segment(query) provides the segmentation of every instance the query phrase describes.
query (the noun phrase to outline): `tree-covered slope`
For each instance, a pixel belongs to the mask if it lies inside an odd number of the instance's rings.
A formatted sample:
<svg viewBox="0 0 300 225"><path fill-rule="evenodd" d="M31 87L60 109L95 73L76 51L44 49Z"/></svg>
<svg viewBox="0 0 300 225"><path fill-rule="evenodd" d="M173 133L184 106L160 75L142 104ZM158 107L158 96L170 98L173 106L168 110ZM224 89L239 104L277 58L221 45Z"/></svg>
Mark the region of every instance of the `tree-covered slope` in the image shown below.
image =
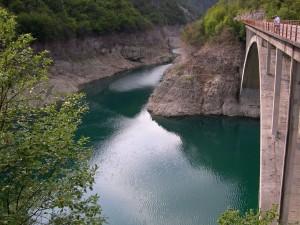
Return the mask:
<svg viewBox="0 0 300 225"><path fill-rule="evenodd" d="M140 0L132 0L133 3L135 7L139 9L145 17L146 18L153 23L160 24L169 24L180 23L184 23L186 19L183 11L178 4L178 0L154 0L150 1Z"/></svg>
<svg viewBox="0 0 300 225"><path fill-rule="evenodd" d="M31 33L40 40L45 40L63 38L68 38L74 36L81 36L93 33L99 34L107 32L140 29L148 24L147 22L137 9L127 0L0 0L0 5L9 9L9 10L17 15L17 19L19 26L19 31L27 33Z"/></svg>
<svg viewBox="0 0 300 225"><path fill-rule="evenodd" d="M16 15L19 26L20 33L31 33L41 41L63 39L73 37L84 36L92 34L100 34L112 32L129 31L144 29L154 24L167 25L178 24L182 24L186 22L192 17L199 15L217 0L206 0L202 1L192 0L132 0L0 0L0 6L5 7Z"/></svg>
<svg viewBox="0 0 300 225"><path fill-rule="evenodd" d="M220 0L213 7L209 9L203 17L194 23L186 27L185 31L183 34L185 40L191 43L200 43L204 41L209 38L213 37L217 35L222 31L224 27L231 29L235 34L241 38L245 37L243 27L239 22L234 19L239 14L254 10L263 9L265 12L267 17L270 18L274 17L275 15L279 15L283 19L300 19L300 0L232 0Z"/></svg>
<svg viewBox="0 0 300 225"><path fill-rule="evenodd" d="M190 20L194 19L205 12L208 8L214 4L217 0L169 0L131 0L136 8L150 21L156 24L172 24L185 23Z"/></svg>

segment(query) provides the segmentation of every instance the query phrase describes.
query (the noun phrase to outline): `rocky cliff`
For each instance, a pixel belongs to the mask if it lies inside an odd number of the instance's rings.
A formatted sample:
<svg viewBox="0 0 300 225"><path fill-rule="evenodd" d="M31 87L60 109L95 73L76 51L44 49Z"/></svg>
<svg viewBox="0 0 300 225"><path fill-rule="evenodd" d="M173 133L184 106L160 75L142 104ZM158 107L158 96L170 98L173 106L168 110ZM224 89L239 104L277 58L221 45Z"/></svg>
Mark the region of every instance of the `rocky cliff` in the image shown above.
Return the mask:
<svg viewBox="0 0 300 225"><path fill-rule="evenodd" d="M49 50L54 61L54 64L50 72L50 84L52 92L62 94L74 92L78 91L84 84L122 72L144 66L169 62L173 59L173 55L171 51L173 40L179 36L179 27L165 27L163 28L154 28L145 32L125 33L113 34L105 36L84 38L85 39L74 39L67 41L39 44L35 46L38 50L45 49Z"/></svg>
<svg viewBox="0 0 300 225"><path fill-rule="evenodd" d="M147 108L153 115L157 115L170 117L175 116L200 115L217 115L236 116L259 117L259 106L246 96L242 99L238 99L245 52L243 44L238 40L228 31L224 31L220 36L213 41L207 43L199 49L195 49L186 56L182 57L174 66L167 71L161 83L155 90L148 103Z"/></svg>

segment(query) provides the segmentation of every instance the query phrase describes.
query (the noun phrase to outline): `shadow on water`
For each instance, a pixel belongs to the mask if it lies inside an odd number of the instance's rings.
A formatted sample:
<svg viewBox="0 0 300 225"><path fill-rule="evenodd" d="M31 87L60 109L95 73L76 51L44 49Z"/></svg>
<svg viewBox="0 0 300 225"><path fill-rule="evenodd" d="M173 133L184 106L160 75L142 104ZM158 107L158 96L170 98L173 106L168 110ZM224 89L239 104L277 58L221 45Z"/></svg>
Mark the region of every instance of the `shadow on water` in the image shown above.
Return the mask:
<svg viewBox="0 0 300 225"><path fill-rule="evenodd" d="M256 208L258 204L258 194L259 161L260 155L258 150L260 137L259 130L259 121L250 119L240 118L216 117L199 117L170 119L166 118L156 117L155 120L159 125L170 132L175 133L182 138L183 145L182 150L192 166L196 168L203 166L217 174L221 179L238 180L238 183L245 185L248 189L244 191L245 198L249 200L249 204L252 208Z"/></svg>

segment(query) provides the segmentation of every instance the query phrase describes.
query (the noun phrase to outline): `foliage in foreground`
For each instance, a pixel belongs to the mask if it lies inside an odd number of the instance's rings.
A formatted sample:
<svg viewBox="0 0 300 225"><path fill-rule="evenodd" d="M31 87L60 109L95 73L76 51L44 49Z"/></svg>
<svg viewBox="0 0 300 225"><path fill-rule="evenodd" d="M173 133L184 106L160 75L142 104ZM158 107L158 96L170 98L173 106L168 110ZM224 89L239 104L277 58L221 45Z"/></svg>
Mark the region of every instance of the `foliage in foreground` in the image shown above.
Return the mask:
<svg viewBox="0 0 300 225"><path fill-rule="evenodd" d="M16 25L15 18L0 8L0 212L1 224L17 225L42 224L103 224L104 220L101 215L101 210L97 203L98 197L94 196L87 197L86 192L91 188L94 181L93 176L95 168L89 169L88 160L91 154L91 149L87 148L85 137L75 141L75 133L83 115L87 108L81 95L71 96L59 104L42 104L46 100L42 97L45 93L40 83L46 79L47 71L51 62L45 51L37 54L29 47L33 39L30 35L17 36L15 30Z"/></svg>
<svg viewBox="0 0 300 225"><path fill-rule="evenodd" d="M235 210L228 210L219 218L218 223L220 225L270 225L277 220L278 216L276 207L275 207L271 210L263 213L259 213L253 210L251 210L243 214L239 211Z"/></svg>

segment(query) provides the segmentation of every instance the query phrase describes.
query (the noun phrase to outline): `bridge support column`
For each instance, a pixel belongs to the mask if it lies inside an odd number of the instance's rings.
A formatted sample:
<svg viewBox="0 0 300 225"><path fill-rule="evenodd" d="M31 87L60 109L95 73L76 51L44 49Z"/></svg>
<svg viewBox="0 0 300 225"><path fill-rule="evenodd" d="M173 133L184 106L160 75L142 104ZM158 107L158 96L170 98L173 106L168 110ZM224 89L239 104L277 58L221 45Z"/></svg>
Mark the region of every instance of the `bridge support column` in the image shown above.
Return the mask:
<svg viewBox="0 0 300 225"><path fill-rule="evenodd" d="M276 49L276 62L275 71L274 90L273 104L272 119L272 135L276 137L277 135L278 130L279 114L280 95L281 85L282 70L283 54L279 49Z"/></svg>
<svg viewBox="0 0 300 225"><path fill-rule="evenodd" d="M299 222L300 208L300 166L299 168L300 152L299 142L300 136L299 132L300 92L300 64L292 59L291 67L290 84L290 92L288 126L284 164L283 178L282 185L281 195L280 218L280 224L286 225L292 223Z"/></svg>
<svg viewBox="0 0 300 225"><path fill-rule="evenodd" d="M271 66L271 49L272 47L270 43L268 41L267 43L267 58L266 63L267 61L266 70L266 74L269 75L271 74L270 68Z"/></svg>

